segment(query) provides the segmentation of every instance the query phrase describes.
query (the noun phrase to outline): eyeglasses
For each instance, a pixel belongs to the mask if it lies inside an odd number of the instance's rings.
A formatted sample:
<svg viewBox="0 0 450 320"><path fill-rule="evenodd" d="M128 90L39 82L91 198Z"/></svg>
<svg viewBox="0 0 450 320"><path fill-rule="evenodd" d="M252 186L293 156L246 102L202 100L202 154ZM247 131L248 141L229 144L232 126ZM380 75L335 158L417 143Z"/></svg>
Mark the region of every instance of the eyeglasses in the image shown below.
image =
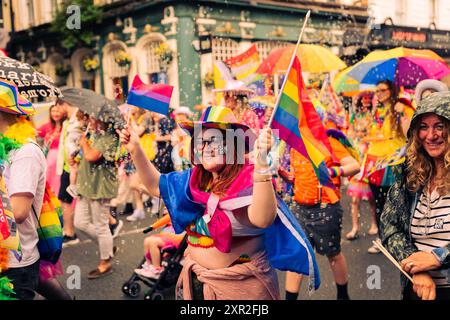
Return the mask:
<svg viewBox="0 0 450 320"><path fill-rule="evenodd" d="M385 89L376 89L375 93L378 93L376 94L383 92L389 91L389 89L387 88Z"/></svg>
<svg viewBox="0 0 450 320"><path fill-rule="evenodd" d="M209 139L205 139L199 138L195 140L195 148L199 151L204 151L205 147L207 147L212 150L216 151L220 149L222 147L223 149L223 140L217 137L212 137Z"/></svg>

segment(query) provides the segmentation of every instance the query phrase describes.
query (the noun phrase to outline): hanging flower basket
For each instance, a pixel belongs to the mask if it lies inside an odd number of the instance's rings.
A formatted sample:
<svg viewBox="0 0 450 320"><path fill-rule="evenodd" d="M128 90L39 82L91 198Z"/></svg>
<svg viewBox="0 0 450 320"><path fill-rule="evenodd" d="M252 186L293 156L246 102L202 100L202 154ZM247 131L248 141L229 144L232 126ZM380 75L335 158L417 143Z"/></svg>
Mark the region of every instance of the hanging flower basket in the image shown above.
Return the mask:
<svg viewBox="0 0 450 320"><path fill-rule="evenodd" d="M56 75L63 78L67 77L72 70L72 69L70 65L58 64L55 67L55 71Z"/></svg>
<svg viewBox="0 0 450 320"><path fill-rule="evenodd" d="M123 50L122 50L118 52L115 57L115 62L121 67L129 67L132 61L131 55L126 52Z"/></svg>
<svg viewBox="0 0 450 320"><path fill-rule="evenodd" d="M165 43L161 43L157 49L156 48L156 53L158 57L163 68L167 68L170 63L172 62L174 53L172 49Z"/></svg>
<svg viewBox="0 0 450 320"><path fill-rule="evenodd" d="M208 89L214 88L214 73L210 71L209 72L208 71L203 79L203 82L204 86Z"/></svg>
<svg viewBox="0 0 450 320"><path fill-rule="evenodd" d="M86 72L93 73L99 68L99 61L95 58L88 57L84 59L83 58L82 65L83 63L83 68Z"/></svg>

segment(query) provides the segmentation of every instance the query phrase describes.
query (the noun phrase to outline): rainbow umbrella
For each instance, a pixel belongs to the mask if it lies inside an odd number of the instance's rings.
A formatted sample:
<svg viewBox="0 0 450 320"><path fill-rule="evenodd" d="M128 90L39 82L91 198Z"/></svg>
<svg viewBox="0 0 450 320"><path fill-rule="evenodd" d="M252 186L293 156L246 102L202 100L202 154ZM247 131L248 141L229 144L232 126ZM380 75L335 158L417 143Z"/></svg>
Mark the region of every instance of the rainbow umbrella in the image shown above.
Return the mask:
<svg viewBox="0 0 450 320"><path fill-rule="evenodd" d="M423 79L439 79L450 74L450 70L441 57L431 50L417 50L400 47L394 49L382 51L375 51L370 53L362 60L350 68L345 74L349 78L344 80L351 83L352 79L362 84L369 84L374 85L383 80L389 80L394 81L397 86L414 86Z"/></svg>
<svg viewBox="0 0 450 320"><path fill-rule="evenodd" d="M376 86L373 84L367 84L361 83L350 76L348 74L352 67L349 67L340 72L335 78L332 84L332 86L335 92L342 94L349 97L353 96L361 91L373 89Z"/></svg>
<svg viewBox="0 0 450 320"><path fill-rule="evenodd" d="M300 44L297 54L301 64L303 72L318 73L323 73L340 70L345 68L346 64L329 49L318 45L308 44ZM263 74L285 74L289 66L293 53L295 49L295 45L290 45L285 47L272 50L268 57L262 62L256 73Z"/></svg>
<svg viewBox="0 0 450 320"><path fill-rule="evenodd" d="M35 113L35 110L30 102L26 99L19 93L18 88L13 82L6 80L0 79L0 111L1 111L18 115L31 115Z"/></svg>

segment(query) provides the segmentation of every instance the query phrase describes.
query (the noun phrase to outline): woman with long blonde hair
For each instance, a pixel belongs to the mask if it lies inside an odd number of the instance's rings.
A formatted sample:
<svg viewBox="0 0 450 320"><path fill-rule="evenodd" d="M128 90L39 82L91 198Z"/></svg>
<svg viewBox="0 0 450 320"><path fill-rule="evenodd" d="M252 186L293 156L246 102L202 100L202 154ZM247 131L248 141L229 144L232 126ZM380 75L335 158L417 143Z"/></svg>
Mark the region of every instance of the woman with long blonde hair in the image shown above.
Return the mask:
<svg viewBox="0 0 450 320"><path fill-rule="evenodd" d="M404 270L412 275L413 283L407 282L406 278L403 279L403 298L409 300L421 299L426 300L450 300L450 280L448 276L450 271L450 191L450 91L434 93L422 100L412 120L411 126L408 132L407 159L401 176L390 190L381 219L381 230L383 243L391 254L400 262Z"/></svg>

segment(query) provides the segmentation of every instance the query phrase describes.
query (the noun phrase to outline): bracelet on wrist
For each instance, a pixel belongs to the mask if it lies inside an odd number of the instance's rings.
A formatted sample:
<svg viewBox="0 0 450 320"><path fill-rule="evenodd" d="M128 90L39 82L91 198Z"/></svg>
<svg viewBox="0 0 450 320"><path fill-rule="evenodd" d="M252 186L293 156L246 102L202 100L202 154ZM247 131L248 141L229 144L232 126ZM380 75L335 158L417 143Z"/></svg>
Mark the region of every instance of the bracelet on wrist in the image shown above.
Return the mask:
<svg viewBox="0 0 450 320"><path fill-rule="evenodd" d="M259 179L255 179L254 177L253 182L253 183L266 182L272 181L272 177L271 176L269 177Z"/></svg>
<svg viewBox="0 0 450 320"><path fill-rule="evenodd" d="M342 166L336 167L338 166L334 166L329 168L328 169L328 170L330 177L334 178L343 176L344 172L343 168Z"/></svg>

